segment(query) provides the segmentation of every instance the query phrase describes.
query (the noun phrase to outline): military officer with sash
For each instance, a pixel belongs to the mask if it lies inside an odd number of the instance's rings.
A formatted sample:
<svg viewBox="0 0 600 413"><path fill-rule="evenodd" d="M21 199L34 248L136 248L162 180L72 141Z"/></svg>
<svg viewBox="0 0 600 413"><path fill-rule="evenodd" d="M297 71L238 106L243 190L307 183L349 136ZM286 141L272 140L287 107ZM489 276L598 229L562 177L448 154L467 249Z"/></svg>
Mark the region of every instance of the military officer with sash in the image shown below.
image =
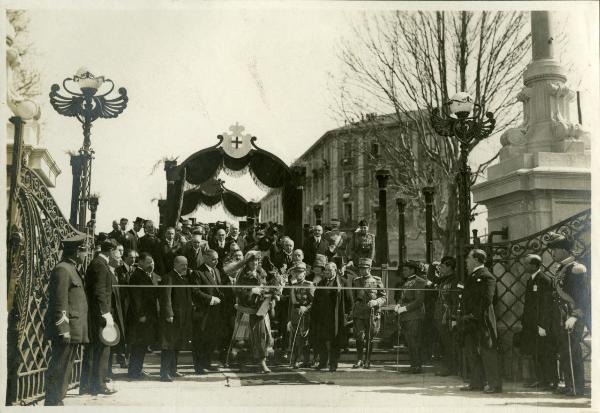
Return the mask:
<svg viewBox="0 0 600 413"><path fill-rule="evenodd" d="M381 315L379 310L386 302L386 293L381 278L370 273L372 262L370 258L363 258L358 259L358 265L359 275L352 282L352 287L357 289L352 289L353 301L353 307L352 312L354 327L354 332L357 350L357 361L352 368L370 367L370 354L372 350L372 341L374 336L379 332Z"/></svg>
<svg viewBox="0 0 600 413"><path fill-rule="evenodd" d="M571 396L584 395L584 368L581 348L585 325L590 329L591 311L591 292L589 278L586 267L582 264L576 261L572 253L573 247L573 241L561 234L551 233L547 246L551 249L554 260L560 263L554 282L554 292L555 302L560 312L554 317L553 332L559 347L560 363L565 379L565 388L559 391L567 395Z"/></svg>

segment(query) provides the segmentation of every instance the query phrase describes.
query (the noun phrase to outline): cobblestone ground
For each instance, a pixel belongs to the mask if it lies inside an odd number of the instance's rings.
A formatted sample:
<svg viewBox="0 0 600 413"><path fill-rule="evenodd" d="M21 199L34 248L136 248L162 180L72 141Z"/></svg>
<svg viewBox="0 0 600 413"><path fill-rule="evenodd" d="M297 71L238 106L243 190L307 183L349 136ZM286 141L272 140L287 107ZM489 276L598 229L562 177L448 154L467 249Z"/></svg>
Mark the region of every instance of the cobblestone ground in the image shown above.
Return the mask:
<svg viewBox="0 0 600 413"><path fill-rule="evenodd" d="M66 406L139 406L231 408L245 407L252 408L261 407L276 408L283 406L296 407L352 409L362 407L379 408L383 410L403 408L423 408L427 410L454 408L463 410L500 409L536 410L565 407L574 408L589 408L591 404L589 397L569 398L526 388L519 383L505 383L503 394L493 395L460 392L459 388L463 385L462 379L455 377L435 377L433 366L427 367L422 375L410 375L401 372L408 366L391 363L377 365L368 370L353 370L350 363L342 363L339 370L333 373L311 369L293 370L286 366L273 367L273 373L266 375L257 373L257 368L250 366L242 370L221 368L217 371L200 376L194 375L190 360L181 360L179 370L186 375L170 383L159 382L158 357L149 357L144 369L154 377L145 381L132 381L126 378L126 370L115 368L113 381L107 385L118 392L111 396L79 396L77 389L70 390L64 402Z"/></svg>

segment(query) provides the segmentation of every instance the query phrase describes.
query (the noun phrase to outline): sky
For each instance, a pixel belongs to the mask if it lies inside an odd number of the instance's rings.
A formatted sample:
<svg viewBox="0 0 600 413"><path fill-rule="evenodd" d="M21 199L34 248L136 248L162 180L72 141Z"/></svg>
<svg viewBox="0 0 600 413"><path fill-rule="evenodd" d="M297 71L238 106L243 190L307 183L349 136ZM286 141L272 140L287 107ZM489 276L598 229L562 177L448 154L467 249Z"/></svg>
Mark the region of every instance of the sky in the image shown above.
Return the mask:
<svg viewBox="0 0 600 413"><path fill-rule="evenodd" d="M34 62L42 71L40 105L41 103L44 142L62 171L52 192L65 215L69 215L72 178L67 151L77 150L82 144L82 126L74 119L61 116L52 109L46 97L51 85L73 76L79 67L86 66L94 75L103 75L128 91L129 105L117 119L97 119L92 126L92 146L95 151L91 191L100 195L97 223L99 231L108 231L112 220L125 216L131 220L138 216L158 221L158 206L152 199L165 198L166 182L162 166L152 175L153 166L164 157L177 157L180 163L196 151L217 143L216 136L238 122L259 139L256 144L290 163L328 130L341 126L331 110L332 99L331 78L341 73L338 52L341 39L351 35L351 23L366 6L362 3L310 3L306 8L290 2L253 8L247 3L204 3L205 7L185 8L186 2L151 2L151 9L102 10L97 2L94 9L31 9L29 35L35 50ZM576 61L575 76L579 82L586 70L586 60L578 57L590 40L579 14L567 21L578 48L568 51L568 59ZM254 185L250 177L234 178L224 175L225 185L250 200L258 200L264 193ZM200 209L194 215L204 222L227 218L220 207L211 211ZM497 140L483 146L483 153L497 147Z"/></svg>

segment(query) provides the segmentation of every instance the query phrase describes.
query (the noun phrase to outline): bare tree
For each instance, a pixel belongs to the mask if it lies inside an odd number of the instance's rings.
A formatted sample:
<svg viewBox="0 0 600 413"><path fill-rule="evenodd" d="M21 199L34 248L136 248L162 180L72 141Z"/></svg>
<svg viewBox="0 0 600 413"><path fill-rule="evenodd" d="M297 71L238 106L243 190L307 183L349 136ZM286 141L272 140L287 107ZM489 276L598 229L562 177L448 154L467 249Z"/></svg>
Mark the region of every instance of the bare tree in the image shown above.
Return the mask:
<svg viewBox="0 0 600 413"><path fill-rule="evenodd" d="M436 136L430 127L429 114L433 108L441 107L455 91L468 91L484 111L493 111L497 118L496 133L500 133L515 123L519 115L514 104L530 48L528 24L528 14L517 12L413 12L398 11L364 14L359 22L355 24L352 38L343 40L340 53L344 73L336 82L336 114L350 121L361 125L365 135L363 142L379 141L382 154L371 161L386 163L392 170L391 188L414 199L413 207L424 209L424 200L420 190L428 184L436 188L434 211L434 227L446 253L452 251L455 241L458 213L458 194L455 177L459 169L459 144L455 139ZM471 181L474 182L497 156L492 154L489 159L475 166ZM387 116L370 116L361 120L363 113L383 113Z"/></svg>

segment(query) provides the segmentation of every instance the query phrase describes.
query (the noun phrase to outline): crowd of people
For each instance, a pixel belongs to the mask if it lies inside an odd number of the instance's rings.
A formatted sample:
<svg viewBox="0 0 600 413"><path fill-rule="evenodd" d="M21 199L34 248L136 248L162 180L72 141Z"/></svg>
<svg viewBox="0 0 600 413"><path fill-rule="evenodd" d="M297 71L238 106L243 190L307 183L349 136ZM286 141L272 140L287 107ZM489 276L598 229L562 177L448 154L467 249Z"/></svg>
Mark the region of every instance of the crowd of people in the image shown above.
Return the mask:
<svg viewBox="0 0 600 413"><path fill-rule="evenodd" d="M143 366L147 352L160 349L160 381L169 382L183 374L178 370L178 355L181 350L191 350L196 375L216 370L216 360L225 365L234 359L241 365L253 359L262 373L269 373L268 359L277 351L294 369L309 368L337 370L341 352L349 347L349 333L354 334L356 349L355 369L370 368L373 339L381 330L382 315L386 310L398 320L396 337L402 336L410 357L410 367L405 373L418 374L432 353L440 354L442 361L438 376L458 375L458 349L464 352L470 382L462 390L502 393L502 379L498 364L496 319L494 313L496 279L485 266L487 258L484 250L472 249L466 260L468 275L462 285L455 271L456 260L448 255L430 266L417 262L404 263L405 272L390 298L381 278L371 273L376 244L364 219L352 233L341 232L338 220L323 228L320 224L310 228L300 249L278 224L250 224L242 234L239 228L223 221L205 225L188 220L158 231L153 221L137 218L129 230L126 217L114 222L112 232L97 235L95 254L84 275L78 270L86 256L85 235L63 240L63 258L50 277L47 333L54 346L47 377L46 405L62 405L77 345L84 344L80 394L111 394L116 391L107 386L114 362L127 369L130 380L150 378ZM555 390L558 383L557 354L568 394L582 394L584 381L580 344L589 309L584 266L574 261L568 239L558 234L549 244L561 266L557 279L544 272L539 256L527 256L525 269L529 273L523 318L523 350L536 360L538 386ZM107 326L117 326L122 338L117 345L107 344L98 333ZM564 349L569 344L568 359Z"/></svg>

